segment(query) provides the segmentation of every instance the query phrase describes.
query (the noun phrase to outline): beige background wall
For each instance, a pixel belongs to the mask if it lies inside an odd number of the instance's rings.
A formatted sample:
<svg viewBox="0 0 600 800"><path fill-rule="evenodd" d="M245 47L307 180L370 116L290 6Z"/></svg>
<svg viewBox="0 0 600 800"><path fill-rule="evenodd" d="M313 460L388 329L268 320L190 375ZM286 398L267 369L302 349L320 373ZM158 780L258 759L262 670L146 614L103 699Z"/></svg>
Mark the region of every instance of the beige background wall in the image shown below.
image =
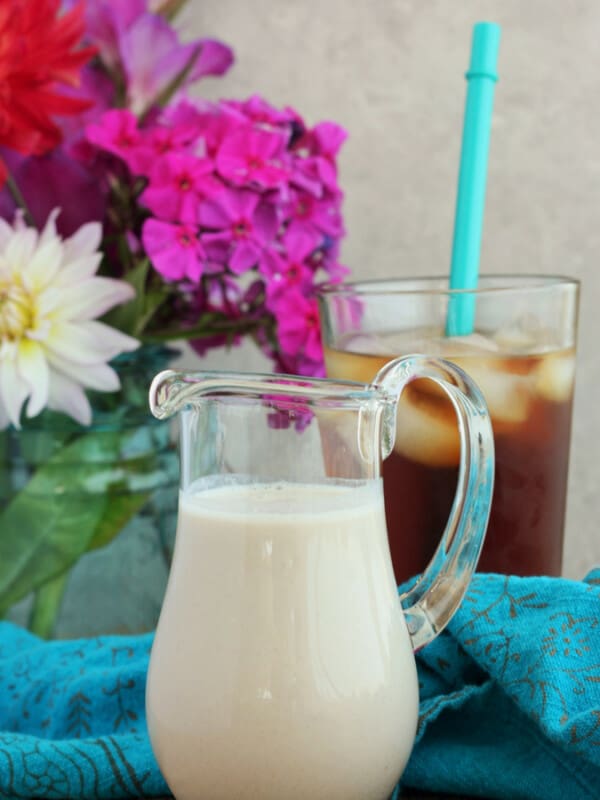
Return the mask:
<svg viewBox="0 0 600 800"><path fill-rule="evenodd" d="M505 271L563 273L583 279L578 380L566 548L566 573L577 578L600 559L598 474L600 470L600 307L600 177L600 2L593 0L327 0L191 0L182 18L188 35L216 35L235 47L238 63L226 78L202 85L205 96L243 97L258 91L277 104L293 104L312 122L329 117L345 125L351 134L340 163L346 195L345 214L349 232L343 259L358 277L444 273L448 265L465 88L463 77L467 64L472 24L482 18L499 22L503 27L492 141L482 267L487 272ZM227 366L245 368L263 363L251 353L238 351L227 358ZM221 354L211 359L212 366L223 363Z"/></svg>

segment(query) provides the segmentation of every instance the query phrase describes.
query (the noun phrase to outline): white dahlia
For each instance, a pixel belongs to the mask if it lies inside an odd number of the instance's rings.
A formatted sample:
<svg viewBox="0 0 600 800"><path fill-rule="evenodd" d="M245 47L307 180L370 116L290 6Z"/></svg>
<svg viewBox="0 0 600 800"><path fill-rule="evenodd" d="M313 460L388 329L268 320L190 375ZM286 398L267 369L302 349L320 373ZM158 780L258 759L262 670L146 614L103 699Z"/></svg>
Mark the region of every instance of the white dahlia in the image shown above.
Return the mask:
<svg viewBox="0 0 600 800"><path fill-rule="evenodd" d="M34 417L46 407L66 413L85 426L91 422L91 408L83 388L112 392L120 387L118 376L107 363L119 353L136 349L139 344L136 340L94 319L114 306L134 297L133 287L123 281L95 276L102 257L98 249L101 238L101 225L95 222L84 225L70 238L62 239L56 231L55 221L59 211L54 209L41 233L25 225L21 217L17 217L13 226L0 218L0 430L11 422L18 428L24 404L26 417Z"/></svg>

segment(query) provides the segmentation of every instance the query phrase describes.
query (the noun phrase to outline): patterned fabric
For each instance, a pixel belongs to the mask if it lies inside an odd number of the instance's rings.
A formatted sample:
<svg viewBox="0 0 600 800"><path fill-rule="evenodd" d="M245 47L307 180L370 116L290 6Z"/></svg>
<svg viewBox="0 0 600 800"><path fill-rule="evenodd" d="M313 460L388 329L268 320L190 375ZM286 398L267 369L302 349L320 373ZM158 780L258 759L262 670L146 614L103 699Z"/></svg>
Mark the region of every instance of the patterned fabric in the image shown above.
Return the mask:
<svg viewBox="0 0 600 800"><path fill-rule="evenodd" d="M541 578L508 578L496 575L476 576L464 604L445 633L418 655L421 690L421 716L417 743L402 782L408 786L472 796L516 800L597 800L600 796L600 569L583 582ZM14 625L0 622L0 798L100 798L149 797L168 793L151 752L145 725L144 690L151 635L44 643Z"/></svg>
<svg viewBox="0 0 600 800"><path fill-rule="evenodd" d="M405 785L429 790L508 800L598 800L600 796L600 570L594 570L583 583L549 578L519 578L494 575L476 576L462 606L449 625L448 630L420 653L418 659L421 698L418 740L403 779Z"/></svg>

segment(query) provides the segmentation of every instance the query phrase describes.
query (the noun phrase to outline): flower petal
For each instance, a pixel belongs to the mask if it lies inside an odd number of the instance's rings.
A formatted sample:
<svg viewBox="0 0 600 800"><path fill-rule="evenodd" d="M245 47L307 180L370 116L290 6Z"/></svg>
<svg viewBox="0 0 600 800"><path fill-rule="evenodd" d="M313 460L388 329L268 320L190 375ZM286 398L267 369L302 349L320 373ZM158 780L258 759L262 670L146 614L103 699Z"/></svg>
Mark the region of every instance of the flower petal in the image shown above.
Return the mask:
<svg viewBox="0 0 600 800"><path fill-rule="evenodd" d="M106 364L82 365L63 360L59 362L55 362L54 357L49 357L52 365L57 367L61 373L81 385L97 391L108 392L115 391L120 388L120 383L118 375L111 367Z"/></svg>
<svg viewBox="0 0 600 800"><path fill-rule="evenodd" d="M26 384L20 377L17 371L14 359L12 355L5 355L0 361L0 401L4 406L5 411L12 424L17 428L20 428L20 420L21 410L28 393Z"/></svg>
<svg viewBox="0 0 600 800"><path fill-rule="evenodd" d="M98 222L91 222L81 226L75 233L64 242L65 260L68 263L74 260L92 255L99 247L102 237L102 225Z"/></svg>
<svg viewBox="0 0 600 800"><path fill-rule="evenodd" d="M40 236L38 246L41 246L56 239L58 235L56 225L56 219L62 210L59 208L54 208L49 213L45 224Z"/></svg>
<svg viewBox="0 0 600 800"><path fill-rule="evenodd" d="M13 228L7 223L5 219L0 218L0 249L4 249L4 248L9 240L14 234Z"/></svg>
<svg viewBox="0 0 600 800"><path fill-rule="evenodd" d="M51 283L59 270L63 259L63 249L61 239L55 238L46 241L33 252L30 259L23 266L22 274L23 282L30 291L39 291Z"/></svg>
<svg viewBox="0 0 600 800"><path fill-rule="evenodd" d="M86 426L91 423L92 415L91 407L83 389L76 382L56 371L51 371L50 375L48 407L56 411L65 412L81 424Z"/></svg>
<svg viewBox="0 0 600 800"><path fill-rule="evenodd" d="M16 368L21 378L27 385L29 389L29 398L27 406L27 417L33 417L40 413L47 404L49 383L49 370L43 349L39 343L27 340L23 340L18 347Z"/></svg>
<svg viewBox="0 0 600 800"><path fill-rule="evenodd" d="M30 260L37 244L38 238L37 231L33 228L26 228L13 234L7 244L3 254L5 259L11 265L13 273L19 275Z"/></svg>
<svg viewBox="0 0 600 800"><path fill-rule="evenodd" d="M69 287L94 276L96 273L102 259L102 253L93 253L90 255L82 256L68 262L60 271L53 281L53 287ZM64 255L63 259L66 263L67 259Z"/></svg>
<svg viewBox="0 0 600 800"><path fill-rule="evenodd" d="M0 431L4 430L10 424L10 420L4 406L1 393L0 391Z"/></svg>
<svg viewBox="0 0 600 800"><path fill-rule="evenodd" d="M134 350L140 345L136 340L102 323L92 320L78 323L64 322L58 322L53 325L46 341L47 350L54 358L54 363L59 364L62 359L79 364L91 364L108 361L122 352Z"/></svg>
<svg viewBox="0 0 600 800"><path fill-rule="evenodd" d="M60 306L54 309L54 318L62 320L89 320L100 316L114 306L133 299L135 295L135 291L131 285L123 281L100 277L92 277L76 285L71 286L62 290Z"/></svg>

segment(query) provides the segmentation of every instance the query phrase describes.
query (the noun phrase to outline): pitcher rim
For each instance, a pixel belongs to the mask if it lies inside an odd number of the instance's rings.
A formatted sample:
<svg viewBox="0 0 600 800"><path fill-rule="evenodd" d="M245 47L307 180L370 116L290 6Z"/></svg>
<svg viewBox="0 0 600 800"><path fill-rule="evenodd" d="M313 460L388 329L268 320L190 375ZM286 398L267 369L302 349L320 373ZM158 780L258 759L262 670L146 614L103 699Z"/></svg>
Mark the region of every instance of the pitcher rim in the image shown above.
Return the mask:
<svg viewBox="0 0 600 800"><path fill-rule="evenodd" d="M375 383L370 384L352 381L274 373L253 373L207 370L166 370L157 374L152 382L149 393L149 401L152 414L160 419L174 415L186 407L202 401L222 397L239 396L251 399L288 397L311 402L330 403L339 409L345 405L354 406L373 400L386 402L388 398L383 387ZM169 386L176 393L169 399L168 394Z"/></svg>

